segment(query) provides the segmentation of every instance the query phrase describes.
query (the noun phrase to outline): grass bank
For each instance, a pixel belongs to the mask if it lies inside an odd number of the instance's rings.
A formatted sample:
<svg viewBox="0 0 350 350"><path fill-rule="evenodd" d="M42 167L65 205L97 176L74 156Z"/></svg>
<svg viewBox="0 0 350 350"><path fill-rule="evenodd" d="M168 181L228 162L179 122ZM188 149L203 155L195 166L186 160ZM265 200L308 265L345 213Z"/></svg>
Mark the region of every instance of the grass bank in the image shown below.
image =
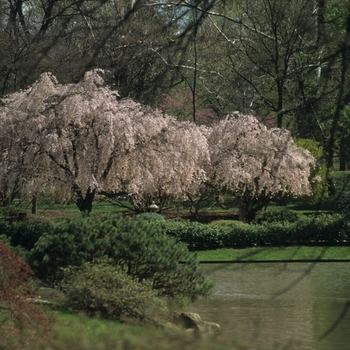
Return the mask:
<svg viewBox="0 0 350 350"><path fill-rule="evenodd" d="M198 251L197 254L198 260L202 261L221 260L219 261L238 260L288 260L311 259L350 259L350 246L333 247L321 246L292 246L290 247L259 247L240 249L235 249L227 248L212 250Z"/></svg>
<svg viewBox="0 0 350 350"><path fill-rule="evenodd" d="M37 341L35 349L50 350L54 349L59 350L73 349L90 350L142 350L165 350L192 349L215 350L219 348L223 350L233 349L234 341L218 337L197 337L193 333L189 332L143 326L139 326L135 324L129 324L89 317L83 314L77 314L64 311L55 311L48 309L47 312L51 320L51 330L49 336L49 342L44 342Z"/></svg>

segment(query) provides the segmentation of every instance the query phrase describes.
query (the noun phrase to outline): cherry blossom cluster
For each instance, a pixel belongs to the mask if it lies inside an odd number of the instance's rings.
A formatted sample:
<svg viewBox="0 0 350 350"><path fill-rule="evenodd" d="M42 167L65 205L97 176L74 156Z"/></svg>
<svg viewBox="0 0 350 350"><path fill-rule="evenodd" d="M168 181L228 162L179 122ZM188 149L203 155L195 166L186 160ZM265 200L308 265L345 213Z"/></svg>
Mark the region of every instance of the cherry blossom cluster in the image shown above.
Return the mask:
<svg viewBox="0 0 350 350"><path fill-rule="evenodd" d="M104 85L102 69L88 72L80 83L62 85L51 73L44 73L37 82L26 90L15 93L4 99L0 111L0 193L2 201L21 192L36 197L45 187L59 189L63 199L75 200L82 211L84 201L92 201L97 193L124 194L137 208L154 200L161 202L168 198L181 198L187 195L194 196L208 182L220 191L228 191L239 198L255 198L262 196L268 198L287 193L294 196L310 194L311 171L316 165L315 159L306 151L296 146L287 130L273 128L268 129L254 117L235 112L210 127L200 126L190 122L182 122L161 112L128 99L120 99L118 93Z"/></svg>

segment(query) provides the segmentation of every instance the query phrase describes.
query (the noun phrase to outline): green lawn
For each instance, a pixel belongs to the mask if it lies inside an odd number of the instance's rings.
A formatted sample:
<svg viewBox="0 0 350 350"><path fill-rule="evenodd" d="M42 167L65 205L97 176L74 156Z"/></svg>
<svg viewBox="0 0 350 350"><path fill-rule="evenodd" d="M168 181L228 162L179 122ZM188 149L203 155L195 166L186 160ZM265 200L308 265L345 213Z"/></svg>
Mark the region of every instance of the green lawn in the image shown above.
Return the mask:
<svg viewBox="0 0 350 350"><path fill-rule="evenodd" d="M51 319L51 329L49 337L51 346L47 347L39 342L37 349L49 350L50 349L63 350L70 349L93 350L151 350L155 349L160 350L194 349L211 350L215 350L219 348L223 350L232 349L232 339L220 339L208 337L198 338L193 333L171 329L158 328L153 326L129 324L88 317L82 314L77 314L61 311L48 311Z"/></svg>
<svg viewBox="0 0 350 350"><path fill-rule="evenodd" d="M350 246L334 247L318 247L296 246L291 247L262 247L239 249L227 249L229 248L215 250L199 251L197 253L198 260L202 261L221 260L219 261L236 260L279 260L302 259L350 259Z"/></svg>

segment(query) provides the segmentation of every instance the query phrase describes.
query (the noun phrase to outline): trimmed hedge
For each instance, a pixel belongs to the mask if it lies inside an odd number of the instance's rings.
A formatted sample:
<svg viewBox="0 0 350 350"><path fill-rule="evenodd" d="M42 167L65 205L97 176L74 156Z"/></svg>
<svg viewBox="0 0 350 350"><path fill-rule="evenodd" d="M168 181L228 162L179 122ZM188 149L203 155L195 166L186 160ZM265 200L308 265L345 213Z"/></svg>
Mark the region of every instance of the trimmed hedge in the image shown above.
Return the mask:
<svg viewBox="0 0 350 350"><path fill-rule="evenodd" d="M277 222L297 222L304 219L305 215L301 213L285 208L282 209L269 211L265 211L260 214L256 216L252 222L254 224L263 224Z"/></svg>
<svg viewBox="0 0 350 350"><path fill-rule="evenodd" d="M192 250L201 250L210 249L261 246L270 245L274 246L295 245L318 245L323 244L332 245L349 244L350 228L350 223L344 221L340 215L323 215L312 217L303 216L296 222L287 222L289 221L278 222L274 221L261 224L245 224L230 222L226 224L221 223L218 225L207 225L195 222L168 222L164 223L167 234L188 245L188 248Z"/></svg>

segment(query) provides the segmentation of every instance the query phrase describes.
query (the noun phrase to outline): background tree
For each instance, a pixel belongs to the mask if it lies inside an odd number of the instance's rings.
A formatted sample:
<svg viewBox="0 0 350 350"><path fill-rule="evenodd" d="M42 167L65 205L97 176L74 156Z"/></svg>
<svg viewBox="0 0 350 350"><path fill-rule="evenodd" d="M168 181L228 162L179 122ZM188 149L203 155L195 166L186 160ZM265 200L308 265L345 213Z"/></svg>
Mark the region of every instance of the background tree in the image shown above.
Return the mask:
<svg viewBox="0 0 350 350"><path fill-rule="evenodd" d="M257 211L267 206L272 199L284 195L294 196L311 195L310 178L312 168L316 166L315 160L310 153L296 146L287 130L278 128L268 129L260 123L252 115L242 115L237 113L230 115L213 127L208 138L208 142L211 146L211 172L209 176L214 184L223 191L231 193L237 198L239 206L239 216L241 221L252 221Z"/></svg>
<svg viewBox="0 0 350 350"><path fill-rule="evenodd" d="M22 145L29 159L26 167L16 161L19 156L15 153L23 151L18 148L6 153L8 161L15 163L18 169L18 173L7 172L8 176L20 174L21 178L25 177L32 186L31 190L27 185L26 191L37 193L45 186L56 186L61 189L66 199L73 199L81 211L91 211L93 198L99 189L118 190L115 172L115 164L118 160L118 156L134 147L133 130L130 117L127 112L127 104L123 105L116 100L117 93L103 87L103 80L96 71L86 73L84 80L78 84L60 85L52 74L43 74L37 82L27 90L14 94L4 101L6 105L0 112L9 123L3 131L15 129L17 125L15 140ZM36 177L33 169L38 169Z"/></svg>
<svg viewBox="0 0 350 350"><path fill-rule="evenodd" d="M339 149L341 112L350 103L347 92L348 78L348 7L348 0L307 1L303 0L284 1L264 0L259 2L248 0L238 3L213 0L169 1L137 0L132 2L99 0L93 3L86 1L36 1L26 2L19 0L14 2L1 0L0 42L4 49L0 54L0 80L2 95L25 88L45 71L52 71L64 84L80 81L85 72L95 67L109 68L112 72L109 83L114 83L123 97L128 96L147 104L156 105L164 93L176 100L178 96L190 94L189 106L193 120L200 121L199 111L212 111L218 119L235 109L249 114L252 110L263 117L275 116L278 126L286 126L295 136L314 139L323 145L328 168L332 169L334 156Z"/></svg>
<svg viewBox="0 0 350 350"><path fill-rule="evenodd" d="M135 148L130 152L125 154L120 162L121 167L118 171L118 179L123 185L123 190L137 211L147 211L153 200L162 210L168 199L184 198L189 194L194 194L206 179L205 167L209 165L209 154L207 141L200 129L192 122L179 122L168 116L163 117L159 111L150 111L142 116L134 114L132 120L135 130Z"/></svg>
<svg viewBox="0 0 350 350"><path fill-rule="evenodd" d="M29 2L21 0L11 1L1 0L0 42L3 49L0 55L0 64L2 68L0 74L0 96L26 88L36 80L44 72L51 71L62 83L70 83L80 81L86 72L94 68L104 68L114 72L113 80L122 95L134 98L144 103L153 103L158 91L172 83L167 68L157 54L171 45L175 33L166 26L166 20L157 7L147 6L148 1L112 1L100 0L93 2L84 0L78 2L70 0L62 2L57 0L43 1L34 0Z"/></svg>
<svg viewBox="0 0 350 350"><path fill-rule="evenodd" d="M219 74L209 79L202 75L201 85L208 93L203 97L214 110L220 110L217 100L232 101L233 107L228 104L232 110L236 109L249 113L253 110L259 115L276 117L277 125L287 127L296 136L316 140L322 144L329 169L329 189L333 188L330 171L333 167L333 160L336 150L336 138L341 110L348 104L347 90L348 80L347 58L348 52L348 11L349 5L347 0L317 1L312 2L303 0L287 1L264 0L258 3L249 0L238 3L233 3L216 1L211 3L211 7L196 6L197 11L203 12L202 21L197 27L207 29L206 38L216 37L214 52L208 62L214 62L217 52L221 53L222 60L217 65ZM182 1L181 5L190 9L195 6L192 2ZM210 48L199 55L210 55ZM238 86L237 91L231 86ZM227 82L231 83L227 90Z"/></svg>
<svg viewBox="0 0 350 350"><path fill-rule="evenodd" d="M337 144L339 148L339 170L343 171L349 168L350 162L350 107L346 105L343 111L342 110L341 116L339 122L339 129L337 133Z"/></svg>
<svg viewBox="0 0 350 350"><path fill-rule="evenodd" d="M27 90L11 95L4 101L5 105L0 111L2 116L4 137L3 156L3 191L13 197L19 191L36 197L45 186L60 189L65 200L74 200L81 211L91 211L94 198L98 192L109 196L126 195L137 211L145 211L153 200L157 200L160 207L164 206L166 199L183 197L188 193L193 193L206 178L204 168L209 161L208 147L206 138L195 124L187 122L181 123L157 110L139 104L131 100L117 100L117 93L104 86L103 71L95 71L85 73L85 78L78 84L60 85L53 75L46 73L32 86Z"/></svg>

